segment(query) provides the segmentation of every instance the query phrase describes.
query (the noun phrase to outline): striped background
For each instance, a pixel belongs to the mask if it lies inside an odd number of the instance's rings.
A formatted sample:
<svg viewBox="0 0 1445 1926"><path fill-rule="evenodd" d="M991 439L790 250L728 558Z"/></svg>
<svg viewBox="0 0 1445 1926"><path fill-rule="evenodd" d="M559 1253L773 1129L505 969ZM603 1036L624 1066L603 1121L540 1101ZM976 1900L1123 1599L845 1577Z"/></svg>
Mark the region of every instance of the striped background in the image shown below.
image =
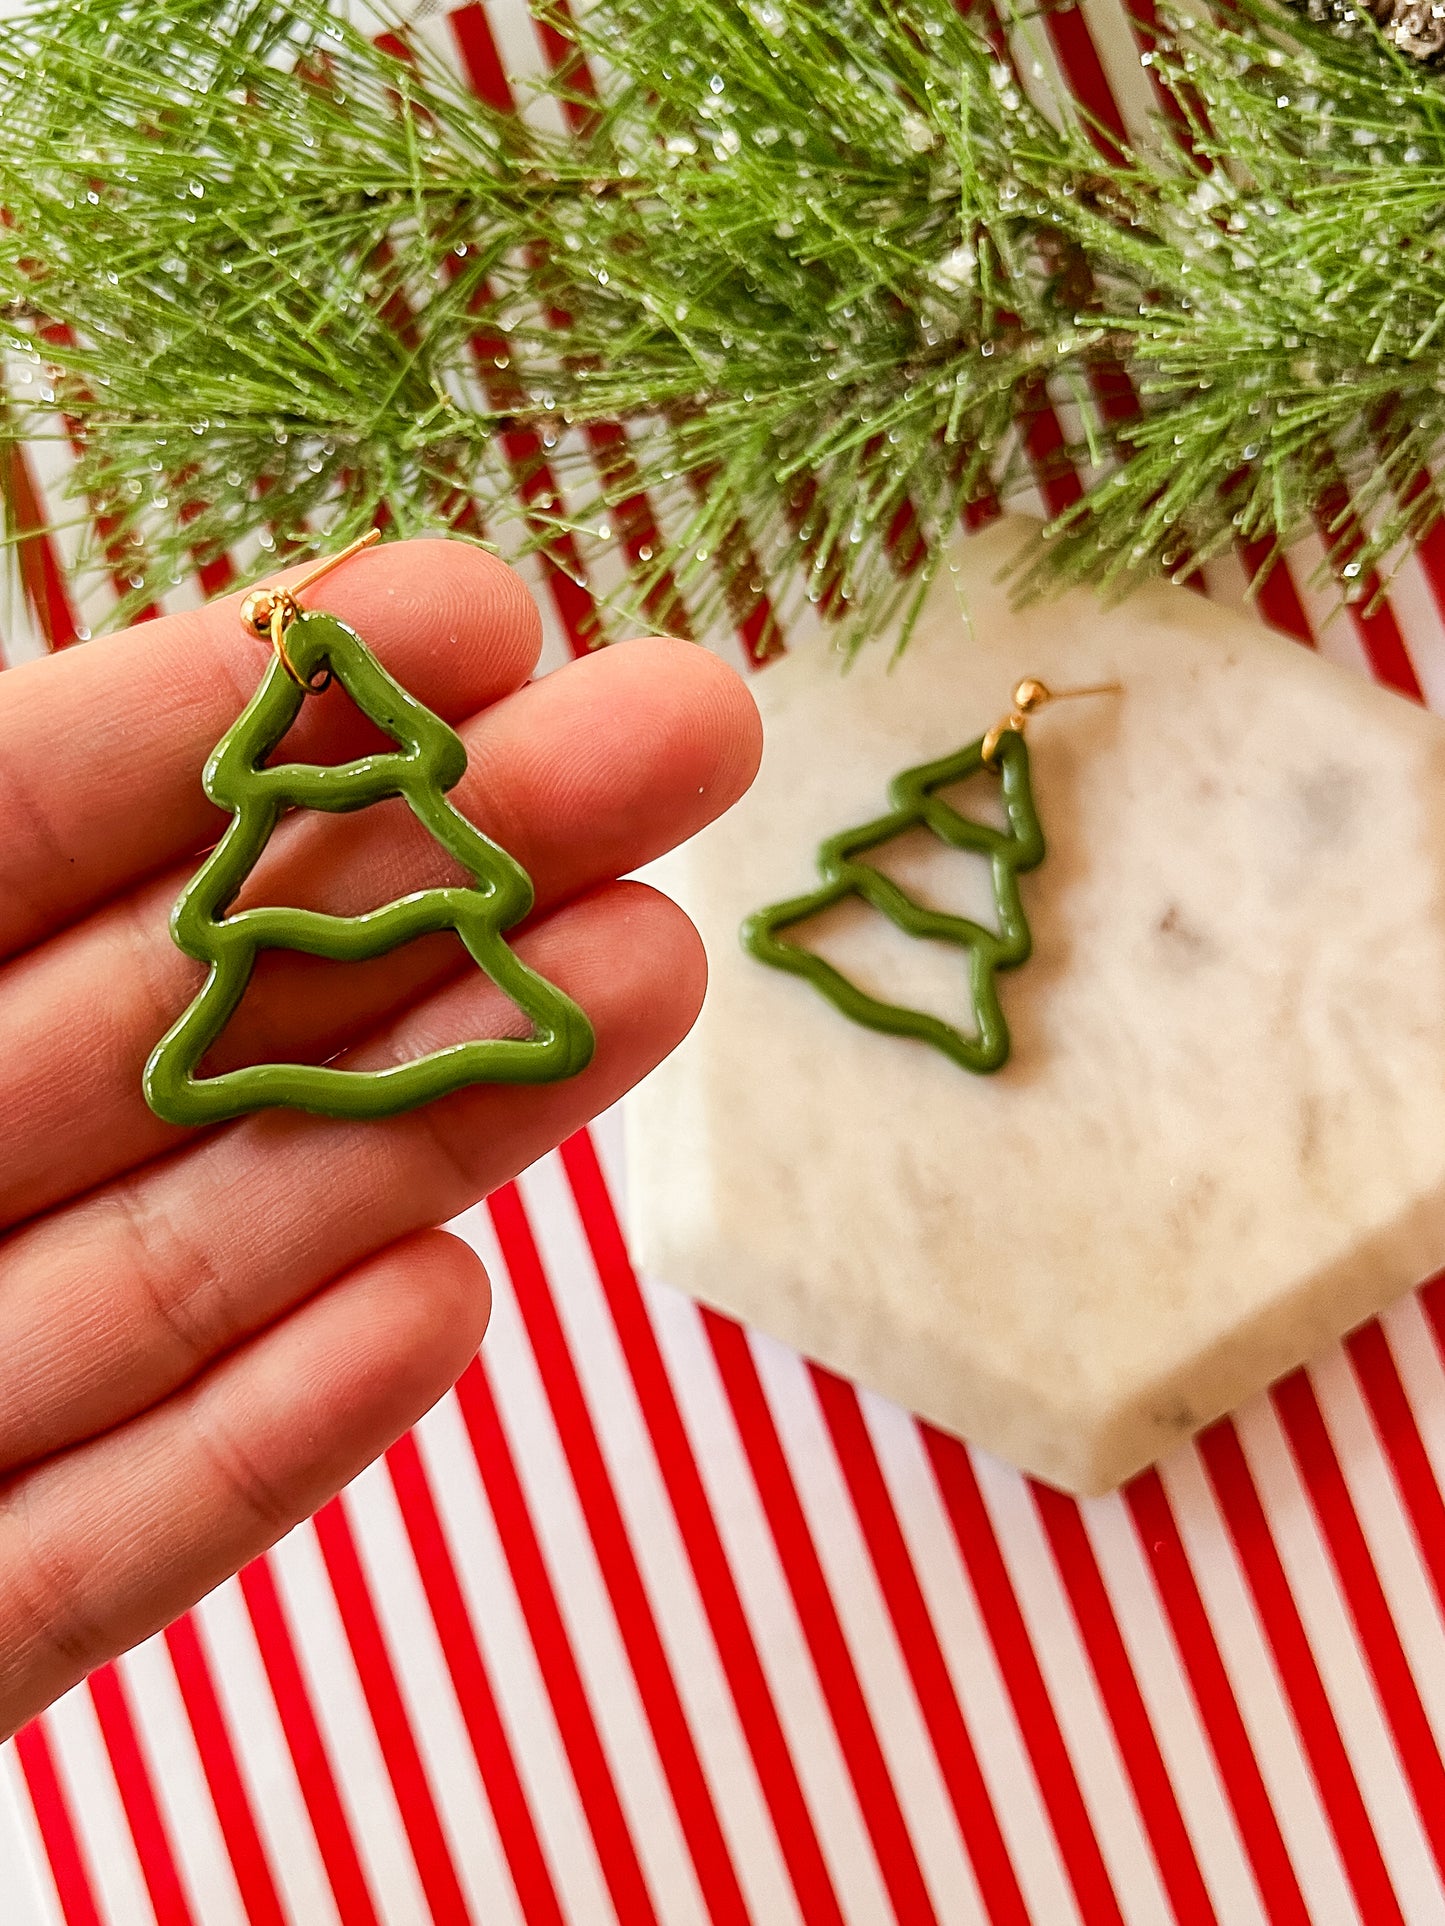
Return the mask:
<svg viewBox="0 0 1445 1926"><path fill-rule="evenodd" d="M781 1348L633 1274L616 1214L622 1183L615 1118L606 1118L459 1222L493 1268L498 1305L484 1354L449 1397L344 1495L165 1634L99 1673L0 1751L0 1918L17 1926L425 1926L606 1926L875 1926L1302 1922L1437 1925L1445 1913L1445 1280L1438 1281L1114 1498L1080 1504L1034 1485ZM1265 596L1270 620L1340 660L1445 709L1445 538L1405 565L1379 611L1333 621L1311 574L1349 564L1349 534L1302 545ZM1150 82L1116 0L1084 0L1021 50L1021 68L1056 66L1108 127L1148 110ZM418 19L485 91L555 54L515 5ZM100 611L71 605L64 538L27 545L27 599L4 626L10 660L71 640ZM33 525L45 518L65 452L38 444L10 466L8 490ZM586 593L537 573L554 663L576 642ZM1058 422L1043 396L1023 429L1053 507L1077 484L1046 467ZM1209 593L1237 600L1247 556L1209 570Z"/></svg>

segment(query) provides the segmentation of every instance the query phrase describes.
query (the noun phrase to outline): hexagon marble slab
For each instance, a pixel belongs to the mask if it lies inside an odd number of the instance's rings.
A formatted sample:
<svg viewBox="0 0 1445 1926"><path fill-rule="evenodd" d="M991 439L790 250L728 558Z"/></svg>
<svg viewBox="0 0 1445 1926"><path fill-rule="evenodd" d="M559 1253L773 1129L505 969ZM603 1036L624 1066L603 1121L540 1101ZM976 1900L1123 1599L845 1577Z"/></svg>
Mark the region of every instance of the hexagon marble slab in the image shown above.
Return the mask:
<svg viewBox="0 0 1445 1926"><path fill-rule="evenodd" d="M699 923L712 963L708 1001L692 1037L628 1100L628 1194L634 1246L647 1269L1048 1480L1079 1492L1106 1490L1312 1354L1445 1262L1445 726L1419 709L1188 591L1159 584L1108 610L1083 591L1017 612L995 578L1022 532L1016 520L960 541L901 660L883 643L866 648L846 674L824 645L795 651L755 680L767 742L759 781L738 808L650 873ZM1118 679L1123 694L1050 706L1030 726L1033 780L1049 854L1021 883L1035 952L999 982L1014 1054L997 1076L972 1077L927 1045L854 1026L804 980L764 967L741 950L737 928L751 909L811 889L819 840L882 813L892 774L978 737L1025 673L1058 687ZM794 932L884 997L967 1017L963 953L907 940L852 904ZM922 832L885 866L937 905L981 917L991 900L978 857L943 851Z"/></svg>

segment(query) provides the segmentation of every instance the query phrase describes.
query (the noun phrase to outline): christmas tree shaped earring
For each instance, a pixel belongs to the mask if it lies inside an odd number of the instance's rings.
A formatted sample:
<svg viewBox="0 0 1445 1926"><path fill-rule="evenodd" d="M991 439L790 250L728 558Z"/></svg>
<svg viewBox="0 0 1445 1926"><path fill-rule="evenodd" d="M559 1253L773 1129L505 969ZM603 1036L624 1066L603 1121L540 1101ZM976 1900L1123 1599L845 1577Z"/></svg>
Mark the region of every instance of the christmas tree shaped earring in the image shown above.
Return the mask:
<svg viewBox="0 0 1445 1926"><path fill-rule="evenodd" d="M589 1063L595 1042L587 1017L573 1001L522 962L503 938L533 907L532 881L512 857L471 825L445 797L467 768L466 748L452 729L393 680L358 634L335 617L299 607L296 596L379 535L375 529L290 588L261 588L244 598L240 618L254 633L272 640L272 658L258 690L204 765L203 789L233 820L175 904L169 925L178 948L209 967L207 979L189 1007L153 1050L142 1075L145 1097L155 1113L176 1124L214 1124L263 1107L289 1106L337 1118L387 1117L478 1082L541 1083L573 1076ZM338 961L375 958L421 935L454 930L478 966L531 1021L531 1037L468 1040L402 1064L366 1071L303 1063L267 1063L200 1077L199 1065L240 1002L261 949L283 948ZM350 918L287 906L229 910L284 811L296 805L339 813L357 810L399 796L472 880L467 884L422 889ZM334 766L267 762L309 696L334 680L397 746Z"/></svg>
<svg viewBox="0 0 1445 1926"><path fill-rule="evenodd" d="M817 855L820 888L755 912L742 926L742 943L760 962L806 978L846 1016L863 1026L929 1043L967 1070L984 1075L1000 1069L1010 1053L1010 1036L998 994L997 974L1027 962L1033 944L1017 878L1044 861L1045 843L1033 796L1025 731L1029 716L1048 701L1119 692L1116 684L1053 692L1035 678L1025 678L1014 687L1012 711L978 740L944 758L900 772L889 785L889 813L825 840ZM782 938L786 929L825 912L851 896L860 899L910 937L938 939L966 950L976 1031L972 1036L930 1013L873 997L814 951ZM989 859L998 928L991 930L971 919L934 910L916 900L863 856L922 826L951 848L978 852ZM982 771L998 775L1006 827L1001 830L969 819L945 801L940 792Z"/></svg>

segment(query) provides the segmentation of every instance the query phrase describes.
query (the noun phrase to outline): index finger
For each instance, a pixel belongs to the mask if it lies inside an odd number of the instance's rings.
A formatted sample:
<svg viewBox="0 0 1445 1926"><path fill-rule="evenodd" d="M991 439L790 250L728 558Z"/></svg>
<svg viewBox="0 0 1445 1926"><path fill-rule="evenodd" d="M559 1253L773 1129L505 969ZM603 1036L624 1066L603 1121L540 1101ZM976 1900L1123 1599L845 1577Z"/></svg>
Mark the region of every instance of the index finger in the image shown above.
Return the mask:
<svg viewBox="0 0 1445 1926"><path fill-rule="evenodd" d="M206 757L255 690L271 647L241 624L238 595L8 670L0 678L0 957L24 949L137 879L216 838L224 820L203 795L199 776ZM444 717L464 718L523 683L534 668L542 639L538 612L520 578L496 557L460 541L397 542L357 556L306 598L356 628L388 668L418 699ZM340 690L307 701L287 740L287 753L321 762L340 759L369 727Z"/></svg>

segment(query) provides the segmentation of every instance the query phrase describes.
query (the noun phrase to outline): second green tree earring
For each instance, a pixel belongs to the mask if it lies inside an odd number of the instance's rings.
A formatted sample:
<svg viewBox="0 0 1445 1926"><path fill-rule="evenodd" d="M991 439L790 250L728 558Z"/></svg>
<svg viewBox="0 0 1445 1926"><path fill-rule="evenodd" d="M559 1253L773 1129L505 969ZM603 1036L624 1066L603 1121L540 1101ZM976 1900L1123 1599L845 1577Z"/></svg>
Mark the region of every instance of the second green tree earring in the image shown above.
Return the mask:
<svg viewBox="0 0 1445 1926"><path fill-rule="evenodd" d="M929 1043L967 1070L983 1075L1000 1069L1010 1055L1011 1039L998 992L997 975L1026 963L1033 944L1017 879L1043 862L1046 846L1034 799L1025 731L1029 716L1049 700L1116 692L1114 686L1054 692L1028 677L1015 686L1012 712L976 741L940 759L902 771L889 784L887 814L834 835L822 844L815 861L821 884L808 893L769 906L749 916L742 928L743 945L761 962L806 978L849 1019L876 1030ZM875 998L816 952L784 938L783 932L832 909L850 897L859 898L909 936L954 944L966 953L976 1032L972 1036L928 1012ZM992 930L969 918L931 909L911 896L866 858L899 836L924 827L952 849L975 851L989 859L997 924ZM966 818L941 793L982 771L999 778L1005 825L1000 829Z"/></svg>

